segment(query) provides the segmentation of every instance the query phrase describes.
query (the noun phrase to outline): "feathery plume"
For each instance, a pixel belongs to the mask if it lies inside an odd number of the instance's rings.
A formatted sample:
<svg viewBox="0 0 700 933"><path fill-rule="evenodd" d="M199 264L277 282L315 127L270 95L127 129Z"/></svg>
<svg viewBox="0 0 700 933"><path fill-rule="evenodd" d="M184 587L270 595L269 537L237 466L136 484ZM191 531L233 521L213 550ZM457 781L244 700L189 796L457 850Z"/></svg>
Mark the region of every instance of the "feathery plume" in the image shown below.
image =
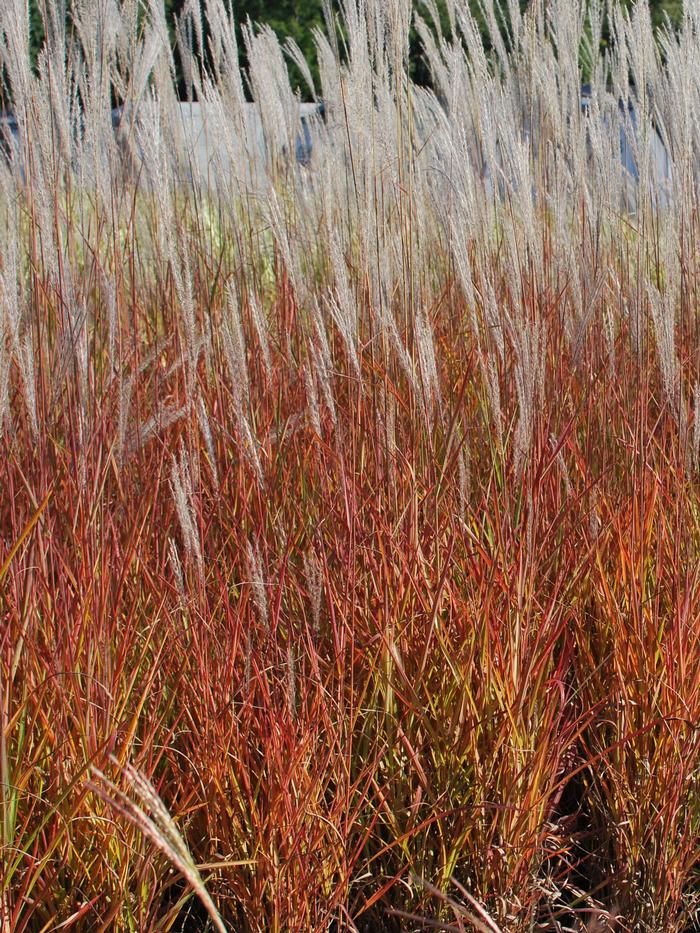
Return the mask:
<svg viewBox="0 0 700 933"><path fill-rule="evenodd" d="M189 555L194 558L200 578L204 578L204 565L199 536L195 521L194 494L192 484L189 460L185 448L181 445L179 458L176 454L171 456L171 474L170 483L185 548Z"/></svg>

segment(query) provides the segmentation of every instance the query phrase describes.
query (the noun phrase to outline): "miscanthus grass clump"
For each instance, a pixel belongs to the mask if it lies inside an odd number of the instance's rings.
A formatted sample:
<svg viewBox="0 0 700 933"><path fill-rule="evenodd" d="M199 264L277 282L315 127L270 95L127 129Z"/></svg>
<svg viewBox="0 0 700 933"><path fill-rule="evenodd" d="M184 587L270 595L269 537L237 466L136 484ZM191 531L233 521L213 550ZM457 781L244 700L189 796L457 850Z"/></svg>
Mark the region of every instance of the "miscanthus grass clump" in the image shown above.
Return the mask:
<svg viewBox="0 0 700 933"><path fill-rule="evenodd" d="M157 931L591 930L688 931L697 926L700 885L700 218L700 3L688 0L681 29L653 33L647 5L557 0L483 5L487 44L465 0L447 0L444 30L435 4L345 0L316 35L319 86L297 48L264 28L243 26L249 67L241 71L236 27L223 0L184 4L173 50L160 0L47 1L44 44L32 65L25 0L5 0L0 7L0 61L5 98L19 129L4 136L0 175L0 923L3 932L59 929ZM304 120L286 69L292 60L324 108ZM433 89L410 81L409 30L421 40ZM176 99L176 54L192 106Z"/></svg>

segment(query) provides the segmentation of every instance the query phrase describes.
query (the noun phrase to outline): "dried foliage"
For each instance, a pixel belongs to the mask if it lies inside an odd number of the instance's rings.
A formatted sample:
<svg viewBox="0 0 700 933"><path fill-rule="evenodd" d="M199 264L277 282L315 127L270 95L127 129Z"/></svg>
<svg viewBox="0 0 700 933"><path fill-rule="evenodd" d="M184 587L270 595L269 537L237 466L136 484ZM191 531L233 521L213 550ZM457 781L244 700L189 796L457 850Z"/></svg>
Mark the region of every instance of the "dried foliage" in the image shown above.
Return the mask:
<svg viewBox="0 0 700 933"><path fill-rule="evenodd" d="M409 0L346 0L316 40L325 119L309 117L313 153L299 164L300 103L290 88L285 51L270 30L244 29L250 73L241 75L234 26L223 0L186 4L176 31L208 143L194 142L175 96L173 59L161 1L73 2L70 30L58 0L46 3L46 43L32 72L24 0L0 4L0 57L20 131L0 164L0 928L110 930L364 931L406 929L686 931L697 927L700 886L700 329L700 218L700 4L688 1L681 30L655 35L644 1L626 11L598 0L483 4L492 33L489 53L464 0L447 3L452 36L442 35L435 6L413 10ZM436 89L417 88L408 77L408 34L414 21ZM116 134L109 115L113 96L124 104ZM244 97L246 81L258 100L259 125ZM582 104L581 62L592 79Z"/></svg>

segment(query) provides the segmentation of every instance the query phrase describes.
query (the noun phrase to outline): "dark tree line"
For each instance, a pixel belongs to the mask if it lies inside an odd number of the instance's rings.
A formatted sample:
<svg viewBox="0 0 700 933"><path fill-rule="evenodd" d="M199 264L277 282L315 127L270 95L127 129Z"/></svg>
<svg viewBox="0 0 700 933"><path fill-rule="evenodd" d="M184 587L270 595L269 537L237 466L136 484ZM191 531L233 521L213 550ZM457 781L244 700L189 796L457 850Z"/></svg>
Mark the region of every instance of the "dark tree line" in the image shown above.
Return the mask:
<svg viewBox="0 0 700 933"><path fill-rule="evenodd" d="M317 77L314 61L313 27L323 25L322 0L226 0L240 28L249 18L252 23L263 23L271 27L281 38L292 37L298 44L308 61L312 63L312 74ZM674 24L679 23L682 16L683 0L649 0L654 24L660 27L667 15ZM31 19L31 39L33 50L37 51L43 40L43 29L41 12L44 0L29 0ZM421 57L417 37L412 35L410 65L413 79L420 83L429 83L429 77ZM175 46L174 20L183 10L185 0L164 0L167 17L170 24L172 41ZM300 87L302 95L307 96L309 91L295 66L290 63L293 82ZM475 0L470 0L476 16L479 20L478 4ZM240 45L243 63L245 66L245 50L241 35ZM444 11L444 0L438 0L438 7ZM619 0L628 6L633 0ZM66 0L67 7L70 8L70 0ZM526 0L520 0L524 6Z"/></svg>

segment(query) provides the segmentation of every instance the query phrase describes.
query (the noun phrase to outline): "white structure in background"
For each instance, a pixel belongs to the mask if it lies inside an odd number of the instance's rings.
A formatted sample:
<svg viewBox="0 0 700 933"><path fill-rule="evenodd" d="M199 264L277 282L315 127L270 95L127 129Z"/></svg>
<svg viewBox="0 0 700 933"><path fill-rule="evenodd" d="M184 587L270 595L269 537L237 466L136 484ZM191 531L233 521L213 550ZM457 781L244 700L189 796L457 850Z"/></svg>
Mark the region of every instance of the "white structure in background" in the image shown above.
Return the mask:
<svg viewBox="0 0 700 933"><path fill-rule="evenodd" d="M324 119L323 104L298 104L295 113L286 115L286 127L273 135L265 132L259 109L254 103L246 103L240 112L229 114L220 103L179 102L174 109L169 126L163 125L162 115L156 105L141 105L133 118L121 110L113 111L112 121L121 149L131 154L132 168L138 169L142 161L147 167L152 140L158 135L170 154L172 167L183 181L215 187L234 178L247 185L262 181L265 171L273 163L306 166L310 165L314 143Z"/></svg>
<svg viewBox="0 0 700 933"><path fill-rule="evenodd" d="M591 185L604 200L606 191L610 191L611 205L619 197L618 209L633 212L637 209L642 176L653 207L666 208L671 204L673 179L672 160L657 127L649 117L646 122L647 133L641 132L637 109L630 100L626 105L609 95L593 104L588 87L581 89L579 113L573 112L554 136L540 134L536 102L521 113L495 98L486 131L475 122L457 123L432 94L420 95L414 115L414 123L435 176L461 196L469 198L478 191L489 201L505 202L513 195L522 196L524 188L530 188L534 204L562 186Z"/></svg>
<svg viewBox="0 0 700 933"><path fill-rule="evenodd" d="M313 151L332 144L335 132L341 133L337 148L346 149L346 139L342 123L325 113L324 104L296 104L286 113L281 105L274 125L264 126L259 107L252 102L228 111L221 100L214 103L176 102L169 110L152 101L140 103L135 110L113 110L111 130L107 124L99 148L112 149L115 138L121 158L142 184L148 185L150 173L158 170L158 160L166 159L177 180L206 187L234 184L251 191L265 189L267 172L272 165L284 171L313 168ZM672 190L672 162L656 127L650 124L646 140L642 140L635 106L607 101L607 112L593 115L590 91L584 86L581 95L581 114L585 122L590 173L609 172L617 138L625 210L635 210L640 182L639 165L647 145L648 188L658 207L669 207ZM503 199L520 184L511 159L504 157L503 145L531 148L536 157L538 139L523 122L520 137L512 126L501 141L499 132L489 155L467 127L454 127L447 112L433 96L430 104L427 97L414 113L419 149L427 148L435 171L454 182L464 177L465 162L471 166L471 184L482 185L488 198ZM0 150L10 163L22 162L19 125L12 114L0 114ZM93 177L94 149L85 139L79 149L80 178ZM568 158L564 147L558 154L558 163L566 169Z"/></svg>
<svg viewBox="0 0 700 933"><path fill-rule="evenodd" d="M297 104L293 114L280 112L279 123L272 127L264 127L259 107L253 103L246 103L240 113L224 113L221 104L178 103L170 129L160 126L165 140L172 137L174 144L166 146L173 157L175 170L183 181L214 187L233 180L249 189L264 187L266 171L275 161L280 168L312 167L313 151L325 142L332 144L334 120L328 119L323 104ZM596 160L604 162L618 138L624 203L621 208L634 211L636 207L640 178L639 166L644 146L648 144L648 186L659 208L670 204L672 174L670 157L656 128L650 124L647 140L643 142L634 105L609 106L607 114L592 115L590 92L584 85L581 94L581 116L587 124L587 143L592 169ZM454 168L454 147L448 140L454 133L449 116L433 97L433 106L414 111L419 150L427 142L441 171L451 174ZM518 179L510 174L511 159L504 159L500 139L490 157L472 140L467 157L488 198L505 198L508 191L518 187ZM137 163L143 159L150 135L163 118L145 106L140 108L136 125L124 134L117 111L114 121L122 145L129 144ZM537 136L526 127L520 143L538 149ZM568 159L563 150L560 155L562 166ZM338 146L345 148L345 134Z"/></svg>

